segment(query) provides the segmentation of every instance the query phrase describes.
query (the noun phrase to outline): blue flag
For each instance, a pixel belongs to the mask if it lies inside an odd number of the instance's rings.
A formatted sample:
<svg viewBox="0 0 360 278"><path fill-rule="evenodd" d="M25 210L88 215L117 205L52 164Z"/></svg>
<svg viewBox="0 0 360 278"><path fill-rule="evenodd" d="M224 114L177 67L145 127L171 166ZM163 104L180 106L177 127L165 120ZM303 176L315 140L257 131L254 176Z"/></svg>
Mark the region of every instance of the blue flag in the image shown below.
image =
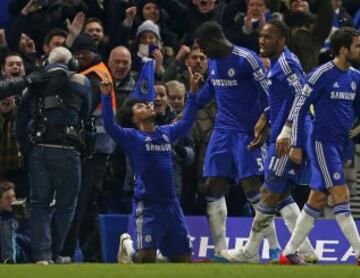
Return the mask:
<svg viewBox="0 0 360 278"><path fill-rule="evenodd" d="M144 63L141 73L137 80L133 91L129 97L131 98L135 98L143 100L150 102L154 101L155 97L156 97L155 88L155 80L154 76L155 74L154 69L155 67L154 60L150 60Z"/></svg>

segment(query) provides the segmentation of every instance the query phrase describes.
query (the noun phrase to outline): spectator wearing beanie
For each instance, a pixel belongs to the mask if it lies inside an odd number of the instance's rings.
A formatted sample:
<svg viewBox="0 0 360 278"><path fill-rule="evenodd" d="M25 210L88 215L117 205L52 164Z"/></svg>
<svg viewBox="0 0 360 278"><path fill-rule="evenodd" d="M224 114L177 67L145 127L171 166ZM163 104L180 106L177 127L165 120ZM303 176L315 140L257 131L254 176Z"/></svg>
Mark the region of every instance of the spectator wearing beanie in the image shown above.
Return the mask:
<svg viewBox="0 0 360 278"><path fill-rule="evenodd" d="M79 63L80 74L85 75L90 81L92 92L91 113L95 120L96 129L95 154L90 158L85 158L82 162L82 169L81 186L78 200L72 225L68 233L64 246L63 255L72 257L73 259L78 238L84 256L84 260L88 262L96 262L101 260L101 255L99 234L97 222L97 203L103 189L103 182L106 169L106 162L109 155L113 152L115 145L103 127L101 104L101 96L99 84L102 80L110 80L112 83L112 77L107 67L102 61L97 52L97 46L94 40L86 33L81 33L75 40L71 49L74 57L78 59ZM115 116L116 110L115 91L112 89L112 107Z"/></svg>
<svg viewBox="0 0 360 278"><path fill-rule="evenodd" d="M150 59L155 59L155 72L157 77L161 77L164 71L164 56L161 50L161 40L159 28L154 22L150 20L146 20L138 27L135 38L134 46L133 50L135 53L133 60L133 71L140 73L144 63Z"/></svg>

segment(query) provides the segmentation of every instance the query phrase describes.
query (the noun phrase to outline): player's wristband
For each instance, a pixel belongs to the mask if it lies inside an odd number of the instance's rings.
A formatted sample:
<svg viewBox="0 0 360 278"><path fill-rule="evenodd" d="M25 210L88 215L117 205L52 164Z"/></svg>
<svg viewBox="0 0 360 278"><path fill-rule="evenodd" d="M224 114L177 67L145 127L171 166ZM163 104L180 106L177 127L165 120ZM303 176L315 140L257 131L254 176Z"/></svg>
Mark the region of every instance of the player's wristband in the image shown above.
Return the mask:
<svg viewBox="0 0 360 278"><path fill-rule="evenodd" d="M287 138L289 139L291 138L292 128L286 125L284 125L280 133L277 138L278 139L283 139Z"/></svg>

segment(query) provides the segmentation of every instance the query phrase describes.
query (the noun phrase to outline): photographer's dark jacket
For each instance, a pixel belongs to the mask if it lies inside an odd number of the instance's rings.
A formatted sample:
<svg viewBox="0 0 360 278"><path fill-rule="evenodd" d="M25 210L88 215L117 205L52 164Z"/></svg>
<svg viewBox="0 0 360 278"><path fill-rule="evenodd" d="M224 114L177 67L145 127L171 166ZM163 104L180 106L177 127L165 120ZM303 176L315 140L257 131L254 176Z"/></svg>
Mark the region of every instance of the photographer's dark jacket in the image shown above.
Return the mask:
<svg viewBox="0 0 360 278"><path fill-rule="evenodd" d="M77 132L82 121L86 121L89 117L91 104L91 87L88 79L82 75L70 72L66 66L62 64L50 64L44 69L48 72L64 71L67 74L69 83L68 89L64 92L59 93L60 97L71 101L71 105L66 104L60 107L56 106L53 108L43 109L40 119L45 119L45 123L37 118L36 112L39 112L37 105L39 98L43 97L49 93L41 87L28 88L28 92L26 92L23 98L18 111L15 133L18 140L23 148L31 145L31 143L35 143L61 145L73 145L77 147L76 137L74 141L71 140L72 132L69 132L70 136L66 136L60 139L56 135L59 131L76 129ZM43 138L37 139L35 135L38 133L43 133L47 134ZM74 102L79 102L75 106ZM48 105L51 107L51 103Z"/></svg>

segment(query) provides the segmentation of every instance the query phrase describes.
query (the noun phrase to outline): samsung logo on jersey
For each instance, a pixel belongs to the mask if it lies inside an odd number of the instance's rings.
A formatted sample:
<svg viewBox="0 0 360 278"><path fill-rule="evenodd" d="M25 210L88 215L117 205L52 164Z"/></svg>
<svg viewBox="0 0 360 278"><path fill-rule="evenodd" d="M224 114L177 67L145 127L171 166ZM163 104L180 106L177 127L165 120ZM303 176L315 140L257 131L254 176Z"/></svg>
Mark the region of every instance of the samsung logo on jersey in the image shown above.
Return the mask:
<svg viewBox="0 0 360 278"><path fill-rule="evenodd" d="M171 144L159 144L161 145L148 143L146 144L145 145L146 151L150 151L165 152L171 151Z"/></svg>
<svg viewBox="0 0 360 278"><path fill-rule="evenodd" d="M213 86L230 87L237 86L238 84L238 83L236 79L211 79L212 84Z"/></svg>
<svg viewBox="0 0 360 278"><path fill-rule="evenodd" d="M343 92L333 91L332 90L330 97L330 99L334 99L347 100L351 100L351 101L355 99L356 93Z"/></svg>

